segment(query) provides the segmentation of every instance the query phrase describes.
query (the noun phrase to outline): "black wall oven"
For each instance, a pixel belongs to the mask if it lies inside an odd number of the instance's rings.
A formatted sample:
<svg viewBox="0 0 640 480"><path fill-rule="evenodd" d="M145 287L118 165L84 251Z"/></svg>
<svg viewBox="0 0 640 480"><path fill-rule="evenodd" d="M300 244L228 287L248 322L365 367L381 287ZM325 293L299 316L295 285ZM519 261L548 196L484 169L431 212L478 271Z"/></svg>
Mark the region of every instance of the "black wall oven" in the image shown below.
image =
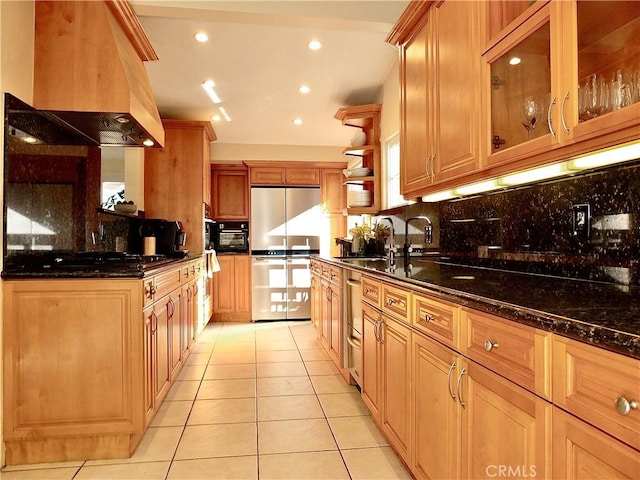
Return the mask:
<svg viewBox="0 0 640 480"><path fill-rule="evenodd" d="M217 253L249 253L249 226L248 222L219 222L214 224L214 248Z"/></svg>

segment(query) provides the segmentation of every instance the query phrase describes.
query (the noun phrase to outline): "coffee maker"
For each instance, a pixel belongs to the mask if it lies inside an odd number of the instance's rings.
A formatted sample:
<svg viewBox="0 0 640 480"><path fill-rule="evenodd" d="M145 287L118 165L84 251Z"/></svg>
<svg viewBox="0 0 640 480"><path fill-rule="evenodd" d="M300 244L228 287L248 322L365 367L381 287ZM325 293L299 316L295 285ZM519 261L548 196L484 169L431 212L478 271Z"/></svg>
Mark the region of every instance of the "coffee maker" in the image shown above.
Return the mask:
<svg viewBox="0 0 640 480"><path fill-rule="evenodd" d="M182 249L186 242L186 233L183 229L180 221L153 220L153 229L156 240L156 254L166 255L170 257L183 257L187 255L188 251Z"/></svg>
<svg viewBox="0 0 640 480"><path fill-rule="evenodd" d="M181 258L187 255L189 251L182 249L186 241L186 233L183 229L180 221L171 221L160 219L141 219L135 237L133 244L135 248L129 251L138 251L142 253L142 245L144 237L155 237L155 254L170 257L176 257Z"/></svg>

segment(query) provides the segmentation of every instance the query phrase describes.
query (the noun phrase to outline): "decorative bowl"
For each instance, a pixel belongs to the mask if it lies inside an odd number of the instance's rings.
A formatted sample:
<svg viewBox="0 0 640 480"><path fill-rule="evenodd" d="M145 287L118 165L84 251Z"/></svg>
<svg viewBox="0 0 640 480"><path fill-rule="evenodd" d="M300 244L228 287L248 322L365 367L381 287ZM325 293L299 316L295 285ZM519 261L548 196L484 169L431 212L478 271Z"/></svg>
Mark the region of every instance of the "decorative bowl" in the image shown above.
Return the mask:
<svg viewBox="0 0 640 480"><path fill-rule="evenodd" d="M137 210L137 205L135 204L130 204L120 203L122 204L118 204L114 205L115 211L123 213L135 213Z"/></svg>
<svg viewBox="0 0 640 480"><path fill-rule="evenodd" d="M351 142L351 146L354 147L364 146L365 145L367 140L365 131L359 131L352 137Z"/></svg>

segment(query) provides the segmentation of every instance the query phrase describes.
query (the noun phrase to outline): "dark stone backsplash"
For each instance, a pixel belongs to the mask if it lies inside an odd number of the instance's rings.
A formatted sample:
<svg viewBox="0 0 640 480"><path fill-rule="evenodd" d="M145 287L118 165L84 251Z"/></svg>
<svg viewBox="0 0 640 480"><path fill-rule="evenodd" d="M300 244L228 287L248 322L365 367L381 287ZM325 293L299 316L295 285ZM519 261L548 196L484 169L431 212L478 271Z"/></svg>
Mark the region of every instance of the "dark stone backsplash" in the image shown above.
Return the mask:
<svg viewBox="0 0 640 480"><path fill-rule="evenodd" d="M636 164L559 180L515 190L487 194L472 198L439 203L439 241L440 251L449 255L466 258L477 264L514 270L625 284L639 284L638 265L640 258L640 165ZM590 227L581 232L574 229L574 209L576 205L590 205ZM408 208L419 209L419 204Z"/></svg>

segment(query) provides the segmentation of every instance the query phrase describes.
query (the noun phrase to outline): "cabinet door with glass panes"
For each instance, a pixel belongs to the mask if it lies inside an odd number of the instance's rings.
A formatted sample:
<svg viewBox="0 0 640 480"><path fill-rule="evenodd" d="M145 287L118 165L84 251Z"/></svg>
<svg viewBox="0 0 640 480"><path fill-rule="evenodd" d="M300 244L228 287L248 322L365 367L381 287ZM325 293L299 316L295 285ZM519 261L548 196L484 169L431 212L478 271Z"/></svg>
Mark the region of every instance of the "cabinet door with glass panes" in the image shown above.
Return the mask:
<svg viewBox="0 0 640 480"><path fill-rule="evenodd" d="M542 154L561 147L569 153L606 147L637 138L640 121L640 1L562 1L534 2L509 24L494 27L492 31L502 29L496 37L490 40L484 56L490 67L490 77L487 81L491 102L490 129L491 151L486 164L493 166L528 160L533 165Z"/></svg>

